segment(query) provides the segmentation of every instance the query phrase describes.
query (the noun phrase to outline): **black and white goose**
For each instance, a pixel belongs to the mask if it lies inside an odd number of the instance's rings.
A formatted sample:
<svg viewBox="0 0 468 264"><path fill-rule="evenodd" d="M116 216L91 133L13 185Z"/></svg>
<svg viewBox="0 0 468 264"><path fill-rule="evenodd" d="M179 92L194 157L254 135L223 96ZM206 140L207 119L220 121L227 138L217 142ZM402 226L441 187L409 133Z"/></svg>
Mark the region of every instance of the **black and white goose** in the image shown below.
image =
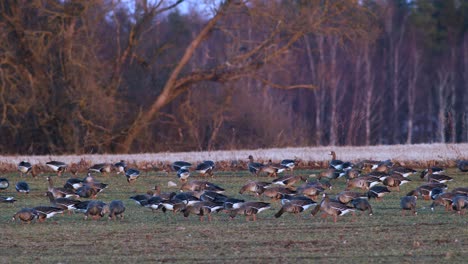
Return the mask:
<svg viewBox="0 0 468 264"><path fill-rule="evenodd" d="M292 197L285 198L281 200L281 204L282 206L278 212L274 215L276 219L277 218L281 217L285 212L295 214L297 217L299 213L300 213L306 210L312 206L317 204L316 202L309 198L304 196L290 196Z"/></svg>
<svg viewBox="0 0 468 264"><path fill-rule="evenodd" d="M176 171L177 171L183 168L188 169L192 166L192 164L188 162L184 161L176 161L172 163L171 166L175 172Z"/></svg>
<svg viewBox="0 0 468 264"><path fill-rule="evenodd" d="M58 161L51 161L46 163L46 165L54 171L57 172L58 176L61 176L62 173L66 171L67 167L68 167L66 163Z"/></svg>
<svg viewBox="0 0 468 264"><path fill-rule="evenodd" d="M293 171L298 162L297 159L285 159L280 162L280 165L288 170Z"/></svg>
<svg viewBox="0 0 468 264"><path fill-rule="evenodd" d="M97 163L99 164L95 164L88 168L88 172L93 172L97 173L106 174L110 173L111 171L112 166L110 164L104 163Z"/></svg>
<svg viewBox="0 0 468 264"><path fill-rule="evenodd" d="M20 181L16 183L15 188L17 192L25 194L29 194L30 190L28 183L24 181Z"/></svg>
<svg viewBox="0 0 468 264"><path fill-rule="evenodd" d="M125 171L125 175L128 183L132 184L138 179L140 175L140 171L136 169L130 168Z"/></svg>
<svg viewBox="0 0 468 264"><path fill-rule="evenodd" d="M177 171L177 177L178 177L180 181L185 182L187 181L190 176L190 172L188 168L182 168Z"/></svg>
<svg viewBox="0 0 468 264"><path fill-rule="evenodd" d="M258 175L261 170L264 166L264 164L260 163L254 161L254 159L252 155L249 155L248 158L249 159L248 168L249 172L251 172L253 174Z"/></svg>
<svg viewBox="0 0 468 264"><path fill-rule="evenodd" d="M76 205L82 201L65 198L55 198L53 194L52 193L48 191L46 194L49 199L50 203L55 207L60 208L65 211L66 210L68 210L70 214L70 212L76 209Z"/></svg>
<svg viewBox="0 0 468 264"><path fill-rule="evenodd" d="M63 213L63 209L57 207L49 206L39 206L31 208L36 211L37 215L37 218L39 222L43 222L44 221L48 218L50 218L57 214L61 214Z"/></svg>
<svg viewBox="0 0 468 264"><path fill-rule="evenodd" d="M253 201L249 202L245 202L239 205L239 207L235 209L230 210L229 215L232 220L236 215L240 214L246 216L246 219L248 222L250 217L254 221L258 220L256 215L261 212L267 210L271 208L270 203L260 202L256 202Z"/></svg>
<svg viewBox="0 0 468 264"><path fill-rule="evenodd" d="M20 171L21 175L22 176L26 175L31 172L32 172L32 164L26 161L21 161L18 165L18 171ZM34 178L35 176L35 174L31 174L33 175Z"/></svg>
<svg viewBox="0 0 468 264"><path fill-rule="evenodd" d="M124 160L120 160L120 161L114 164L114 168L116 169L117 173L117 174L124 173L125 173L125 169L127 168L127 165L125 161Z"/></svg>
<svg viewBox="0 0 468 264"><path fill-rule="evenodd" d="M215 165L215 163L214 162L210 160L206 160L199 164L197 166L195 169L196 172L203 176L206 175L213 177L213 172Z"/></svg>

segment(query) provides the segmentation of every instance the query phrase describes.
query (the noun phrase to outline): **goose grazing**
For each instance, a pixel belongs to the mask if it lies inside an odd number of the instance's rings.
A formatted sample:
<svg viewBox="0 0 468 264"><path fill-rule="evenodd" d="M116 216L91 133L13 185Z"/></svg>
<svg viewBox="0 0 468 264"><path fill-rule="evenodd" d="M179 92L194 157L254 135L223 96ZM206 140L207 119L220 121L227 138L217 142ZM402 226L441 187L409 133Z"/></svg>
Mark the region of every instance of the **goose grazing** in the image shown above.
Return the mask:
<svg viewBox="0 0 468 264"><path fill-rule="evenodd" d="M293 159L283 159L280 163L281 166L285 168L285 169L291 171L292 173L295 167L296 167L299 162L299 161L296 157L293 161Z"/></svg>
<svg viewBox="0 0 468 264"><path fill-rule="evenodd" d="M143 206L147 203L148 200L154 196L154 193L151 191L149 191L145 194L143 194L135 195L128 198L136 202L138 205Z"/></svg>
<svg viewBox="0 0 468 264"><path fill-rule="evenodd" d="M457 160L457 168L462 172L468 172L468 160Z"/></svg>
<svg viewBox="0 0 468 264"><path fill-rule="evenodd" d="M67 198L74 197L78 197L78 196L74 190L74 189L54 187L52 178L50 176L46 178L48 182L48 191L52 193L55 198L59 198L63 197Z"/></svg>
<svg viewBox="0 0 468 264"><path fill-rule="evenodd" d="M240 199L229 197L224 201L223 206L223 208L227 210L236 209L240 207L240 205L246 201L242 199Z"/></svg>
<svg viewBox="0 0 468 264"><path fill-rule="evenodd" d="M176 161L172 163L171 167L172 167L174 171L177 171L183 168L188 169L192 166L192 164L188 162L182 161Z"/></svg>
<svg viewBox="0 0 468 264"><path fill-rule="evenodd" d="M127 168L127 165L124 160L121 160L113 165L117 172L117 174L124 173L125 173L125 169Z"/></svg>
<svg viewBox="0 0 468 264"><path fill-rule="evenodd" d="M350 203L354 209L361 211L368 211L368 213L371 217L373 214L372 208L371 206L368 199L364 197L360 197L358 198L352 199Z"/></svg>
<svg viewBox="0 0 468 264"><path fill-rule="evenodd" d="M319 183L321 182L316 182L312 183L306 183L300 186L296 189L296 192L303 195L315 200L321 192L322 192L326 189Z"/></svg>
<svg viewBox="0 0 468 264"><path fill-rule="evenodd" d="M180 190L183 191L197 191L195 192L204 191L211 191L221 193L225 191L226 190L212 183L207 181L203 181L193 180L194 181L187 182L181 185Z"/></svg>
<svg viewBox="0 0 468 264"><path fill-rule="evenodd" d="M281 197L285 194L293 194L296 192L292 190L283 186L271 186L266 188L265 189L262 194L263 195L267 197L271 198L274 200L281 199Z"/></svg>
<svg viewBox="0 0 468 264"><path fill-rule="evenodd" d="M441 206L445 207L446 211L448 211L452 209L452 201L456 194L451 192L446 192L448 193L431 194L431 198L433 199L433 203L430 206L431 210L434 211L435 206Z"/></svg>
<svg viewBox="0 0 468 264"><path fill-rule="evenodd" d="M329 196L325 193L324 192L323 197L321 202L310 214L315 215L319 210L325 213L325 216L329 215L333 217L333 221L336 223L338 215L339 216L341 216L346 214L350 212L354 212L354 209L343 204L335 200L330 200Z"/></svg>
<svg viewBox="0 0 468 264"><path fill-rule="evenodd" d="M384 178L382 182L384 185L389 187L394 188L399 192L400 190L400 186L411 181L411 180L404 177L403 175L399 174L391 174L393 175Z"/></svg>
<svg viewBox="0 0 468 264"><path fill-rule="evenodd" d="M321 171L318 175L316 174L311 174L310 177L315 177L319 180L323 179L321 178L326 178L330 180L339 178L342 172L334 168L330 168L323 171Z"/></svg>
<svg viewBox="0 0 468 264"><path fill-rule="evenodd" d="M0 178L0 190L5 190L9 187L9 183L8 179L4 178Z"/></svg>
<svg viewBox="0 0 468 264"><path fill-rule="evenodd" d="M140 175L140 171L136 169L130 168L125 171L125 175L129 184L133 184L139 177Z"/></svg>
<svg viewBox="0 0 468 264"><path fill-rule="evenodd" d="M468 208L468 196L462 195L458 195L454 197L452 201L452 208L460 215L464 215L466 212L466 208Z"/></svg>
<svg viewBox="0 0 468 264"><path fill-rule="evenodd" d="M285 186L290 188L291 187L296 183L300 181L307 182L307 178L305 176L293 175L289 175L274 179L272 182L273 184L277 184Z"/></svg>
<svg viewBox="0 0 468 264"><path fill-rule="evenodd" d="M351 179L347 181L346 187L345 190L348 190L356 188L357 189L365 190L369 190L369 185L367 179L360 177L352 179Z"/></svg>
<svg viewBox="0 0 468 264"><path fill-rule="evenodd" d="M63 212L64 211L60 208L49 206L39 206L32 208L32 209L36 211L38 216L37 217L38 221L41 222L45 221L48 218L50 218L57 214L62 214Z"/></svg>
<svg viewBox="0 0 468 264"><path fill-rule="evenodd" d="M33 173L31 163L30 163L26 161L21 161L18 165L17 169L20 171L21 176L27 175L30 171L33 177L37 176Z"/></svg>
<svg viewBox="0 0 468 264"><path fill-rule="evenodd" d="M0 203L13 203L17 201L14 197L4 196L0 196Z"/></svg>
<svg viewBox="0 0 468 264"><path fill-rule="evenodd" d="M46 193L47 198L48 196L50 202L54 207L61 208L62 210L70 212L76 209L75 205L81 202L81 201L71 199L67 198L55 198L53 194L49 191L47 192Z"/></svg>
<svg viewBox="0 0 468 264"><path fill-rule="evenodd" d="M75 210L73 211L81 213L85 213L90 202L93 202L89 200L86 201L82 201L79 203L75 205Z"/></svg>
<svg viewBox="0 0 468 264"><path fill-rule="evenodd" d="M416 188L417 189L413 192L417 195L421 195L422 196L424 200L429 200L431 199L430 194L431 196L431 191L436 188L440 188L444 190L447 188L447 185L446 185L442 183L427 183L429 184L424 184Z"/></svg>
<svg viewBox="0 0 468 264"><path fill-rule="evenodd" d="M343 191L339 193L338 193L335 199L344 204L346 204L352 201L352 200L364 197L368 198L365 192L364 194L352 191Z"/></svg>
<svg viewBox="0 0 468 264"><path fill-rule="evenodd" d="M29 194L30 190L28 183L27 183L23 181L20 181L16 183L15 188L17 192L25 194Z"/></svg>
<svg viewBox="0 0 468 264"><path fill-rule="evenodd" d="M82 198L90 198L95 199L97 195L98 192L97 189L94 188L88 185L83 185L83 186L77 189L76 192L77 195Z"/></svg>
<svg viewBox="0 0 468 264"><path fill-rule="evenodd" d="M115 220L117 217L118 215L121 220L124 218L125 207L122 201L118 200L113 200L109 205L109 219Z"/></svg>
<svg viewBox="0 0 468 264"><path fill-rule="evenodd" d="M401 165L399 162L395 162L394 166L391 169L392 172L395 173L399 174L406 178L407 177L411 176L411 175L416 173L417 171L411 168L406 167L402 166Z"/></svg>
<svg viewBox="0 0 468 264"><path fill-rule="evenodd" d="M441 174L429 174L427 177L428 182L431 183L446 183L450 181L453 181L453 178L449 176Z"/></svg>
<svg viewBox="0 0 468 264"><path fill-rule="evenodd" d="M400 201L400 205L402 209L402 216L405 216L405 211L409 210L414 214L412 215L417 215L416 208L417 195L410 195L406 196L403 196Z"/></svg>
<svg viewBox="0 0 468 264"><path fill-rule="evenodd" d="M63 172L65 172L67 168L68 167L66 163L58 161L50 161L45 164L55 172L57 172L58 176L61 176Z"/></svg>
<svg viewBox="0 0 468 264"><path fill-rule="evenodd" d="M230 210L229 215L232 219L238 214L247 216L246 217L246 221L249 221L249 218L252 218L253 222L257 220L257 214L265 210L267 210L271 208L270 203L260 202L244 202L236 209L234 209Z"/></svg>
<svg viewBox="0 0 468 264"><path fill-rule="evenodd" d="M194 214L199 216L200 221L203 221L205 214L210 222L212 219L211 214L212 212L216 212L222 209L223 209L223 204L215 203L208 201L200 201L189 205L188 205L180 211L183 213L184 217L188 217L190 214Z"/></svg>
<svg viewBox="0 0 468 264"><path fill-rule="evenodd" d="M65 182L64 187L65 189L74 190L76 191L79 188L83 186L84 182L84 180L76 178L70 178Z"/></svg>
<svg viewBox="0 0 468 264"><path fill-rule="evenodd" d="M88 168L88 172L92 172L104 174L109 174L111 171L112 166L110 164L104 163L98 163L100 164L95 164Z"/></svg>
<svg viewBox="0 0 468 264"><path fill-rule="evenodd" d="M14 223L16 220L20 220L22 222L20 223L25 223L30 224L33 220L37 219L38 215L36 211L34 209L30 208L23 208L17 212L13 215L12 220Z"/></svg>
<svg viewBox="0 0 468 264"><path fill-rule="evenodd" d="M295 214L297 218L299 213L300 213L306 210L312 206L316 204L316 202L309 198L304 196L295 196L288 199L282 199L281 202L282 206L278 212L274 215L276 219L277 218L281 217L285 212Z"/></svg>
<svg viewBox="0 0 468 264"><path fill-rule="evenodd" d="M453 188L452 193L461 194L467 196L468 196L468 187L458 187L454 189Z"/></svg>
<svg viewBox="0 0 468 264"><path fill-rule="evenodd" d="M215 176L214 175L213 172L215 165L213 161L209 160L205 161L201 162L203 163L198 164L196 168L195 169L196 172L203 176L207 175L211 177Z"/></svg>
<svg viewBox="0 0 468 264"><path fill-rule="evenodd" d="M382 200L380 199L384 197L385 194L392 192L385 186L375 186L371 188L368 190L367 195L369 199L374 198L377 200Z"/></svg>
<svg viewBox="0 0 468 264"><path fill-rule="evenodd" d="M261 169L264 165L262 163L254 162L254 159L252 155L249 155L248 157L249 161L248 166L248 170L253 174L258 175Z"/></svg>
<svg viewBox="0 0 468 264"><path fill-rule="evenodd" d="M272 160L270 159L268 163L268 164L262 166L259 171L258 173L262 173L263 172L267 173L268 177L276 177L278 173L282 173L285 169L284 167L279 164L273 164Z"/></svg>
<svg viewBox="0 0 468 264"><path fill-rule="evenodd" d="M228 198L229 197L223 194L211 191L204 191L200 196L200 200L203 201L209 201L215 203L224 203Z"/></svg>
<svg viewBox="0 0 468 264"><path fill-rule="evenodd" d="M177 176L181 182L186 182L187 180L190 176L190 172L188 168L182 168L177 171Z"/></svg>
<svg viewBox="0 0 468 264"><path fill-rule="evenodd" d="M272 183L267 182L251 181L250 181L241 187L239 194L243 194L245 192L249 192L253 193L257 196L261 195L264 191L266 187L270 185Z"/></svg>
<svg viewBox="0 0 468 264"><path fill-rule="evenodd" d="M101 218L107 213L109 212L109 206L105 203L101 201L91 201L88 205L86 210L84 219L86 220L90 215L93 220L97 220Z"/></svg>

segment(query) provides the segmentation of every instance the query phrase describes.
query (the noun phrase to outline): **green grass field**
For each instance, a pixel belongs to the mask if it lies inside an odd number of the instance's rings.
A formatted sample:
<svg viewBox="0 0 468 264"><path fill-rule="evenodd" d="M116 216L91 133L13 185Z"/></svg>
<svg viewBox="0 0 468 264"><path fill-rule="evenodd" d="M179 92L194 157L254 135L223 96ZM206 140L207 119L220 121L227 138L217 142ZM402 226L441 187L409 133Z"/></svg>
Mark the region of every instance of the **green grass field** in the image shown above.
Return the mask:
<svg viewBox="0 0 468 264"><path fill-rule="evenodd" d="M138 193L144 193L156 185L162 186L163 191L174 191L177 187L167 188L168 180L177 181L175 174L151 173L147 175L143 174L131 188L123 175L97 176L97 180L110 184L97 198L107 203L117 198L125 202L126 208L125 218L121 221L110 221L105 218L96 221L83 219L83 214L58 215L41 223L24 224L11 222L12 215L21 208L50 204L44 193L47 189L46 176L53 174L43 174L33 179L29 176L23 178L30 183L32 193L22 196L15 192L14 185L20 178L19 173L3 174L10 182L10 188L0 194L4 196L13 195L18 201L13 204L0 204L1 246L1 263L24 263L32 261L38 263L95 263L118 261L125 263L150 262L225 263L294 263L329 262L374 263L417 263L426 262L463 263L468 257L468 217L446 212L439 206L433 213L429 208L431 201L418 200L418 215L402 217L399 205L400 197L424 182L416 176L411 176L412 182L403 186L401 192L390 193L380 202L372 200L374 215L362 214L354 222L351 215L340 216L336 224L330 218L324 219L318 215L311 218L310 209L297 218L289 213L276 220L273 216L280 207L279 202L272 202L272 209L259 214L257 222L247 222L243 216L238 216L231 221L225 213L213 214L213 221L200 222L197 216L184 217L180 214L153 212L149 209L141 207L127 198ZM256 178L245 172L215 172L215 178L209 180L225 188L228 195L249 200L259 200L253 196L238 194L239 189L247 180ZM445 173L455 178L449 185L449 189L468 185L468 175L452 169ZM344 189L345 179L339 179L333 182L333 189L328 193L335 194ZM70 175L66 174L61 177L54 176L55 186L61 186ZM295 171L296 174L308 175L314 171ZM272 178L261 177L260 180L268 181ZM265 197L260 197L265 201L270 201Z"/></svg>

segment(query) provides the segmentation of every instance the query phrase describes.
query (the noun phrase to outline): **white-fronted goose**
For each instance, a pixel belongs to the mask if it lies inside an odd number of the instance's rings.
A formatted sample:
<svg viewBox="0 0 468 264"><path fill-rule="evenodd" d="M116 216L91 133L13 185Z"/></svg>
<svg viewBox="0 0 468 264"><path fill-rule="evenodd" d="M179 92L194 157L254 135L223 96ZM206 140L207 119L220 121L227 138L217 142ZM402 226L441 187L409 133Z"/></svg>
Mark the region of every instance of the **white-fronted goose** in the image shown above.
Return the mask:
<svg viewBox="0 0 468 264"><path fill-rule="evenodd" d="M194 181L187 182L181 185L180 190L187 191L206 191L204 190L211 191L221 193L225 191L225 189L218 186L212 183L207 181L203 181L193 180Z"/></svg>
<svg viewBox="0 0 468 264"><path fill-rule="evenodd" d="M210 222L212 220L211 215L212 212L216 212L222 209L223 209L223 204L215 203L208 201L200 201L189 205L188 205L180 211L183 213L184 217L188 217L190 214L194 214L199 216L200 221L203 221L205 214Z"/></svg>
<svg viewBox="0 0 468 264"><path fill-rule="evenodd" d="M343 166L344 162L336 158L336 154L335 151L331 151L329 155L333 156L329 164L331 169L332 168L333 168L337 170L343 170Z"/></svg>
<svg viewBox="0 0 468 264"><path fill-rule="evenodd" d="M285 212L295 214L297 217L299 213L300 213L306 210L317 203L311 199L307 197L303 196L296 196L291 199L282 199L281 202L282 206L278 212L274 215L276 219L277 218L281 217Z"/></svg>
<svg viewBox="0 0 468 264"><path fill-rule="evenodd" d="M58 161L50 161L45 164L55 172L57 172L58 176L61 176L63 172L65 172L67 168L68 167L66 163Z"/></svg>
<svg viewBox="0 0 468 264"><path fill-rule="evenodd" d="M67 198L55 198L53 194L52 193L48 191L47 193L46 191L46 196L48 197L50 202L54 207L61 208L62 210L70 212L76 209L75 205L81 202L81 201L71 199Z"/></svg>
<svg viewBox="0 0 468 264"><path fill-rule="evenodd" d="M271 185L271 183L269 182L251 181L250 181L243 185L238 193L242 194L245 192L249 192L253 193L257 196L261 195L267 186Z"/></svg>
<svg viewBox="0 0 468 264"><path fill-rule="evenodd" d="M88 205L86 210L84 219L86 220L90 215L93 220L97 220L101 218L106 214L109 212L109 206L105 203L101 201L98 201L94 200L96 201L91 201Z"/></svg>
<svg viewBox="0 0 468 264"><path fill-rule="evenodd" d="M400 174L401 175L406 178L416 173L417 171L411 168L402 166L401 165L400 163L396 162L392 168L391 166L391 172Z"/></svg>
<svg viewBox="0 0 468 264"><path fill-rule="evenodd" d="M190 172L188 168L182 168L177 171L177 176L181 182L186 182L187 180L190 176Z"/></svg>
<svg viewBox="0 0 468 264"><path fill-rule="evenodd" d="M358 189L365 190L369 190L369 185L367 179L360 177L352 179L351 179L347 181L345 190Z"/></svg>
<svg viewBox="0 0 468 264"><path fill-rule="evenodd" d="M434 211L436 205L437 206L442 206L444 207L446 211L450 211L452 208L452 201L456 194L451 192L446 192L448 193L442 193L432 196L431 194L431 198L433 198L433 202L430 206L431 210Z"/></svg>
<svg viewBox="0 0 468 264"><path fill-rule="evenodd" d="M17 201L14 197L8 196L0 196L0 203L13 203Z"/></svg>
<svg viewBox="0 0 468 264"><path fill-rule="evenodd" d="M247 216L246 217L246 221L249 221L249 218L252 218L253 222L257 220L257 214L265 210L271 209L270 208L270 203L260 202L256 202L252 201L250 202L245 202L240 205L237 209L232 209L229 214L232 220L238 214Z"/></svg>
<svg viewBox="0 0 468 264"><path fill-rule="evenodd" d="M34 172L33 174L32 168L32 164L26 161L21 161L18 165L18 171L20 171L21 176L22 176L26 175L31 172L31 173L34 178L36 176Z"/></svg>
<svg viewBox="0 0 468 264"><path fill-rule="evenodd" d="M468 187L457 187L458 188L454 188L452 191L452 193L461 194L468 196Z"/></svg>
<svg viewBox="0 0 468 264"><path fill-rule="evenodd" d="M468 160L457 160L457 168L462 172L468 172Z"/></svg>
<svg viewBox="0 0 468 264"><path fill-rule="evenodd" d="M360 198L356 198L350 201L350 203L352 206L354 208L360 211L368 211L369 216L373 215L373 211L368 199L365 197L358 197Z"/></svg>
<svg viewBox="0 0 468 264"><path fill-rule="evenodd" d="M374 198L378 200L379 200L384 197L384 195L391 192L386 186L373 186L372 189L371 187L367 193L369 199Z"/></svg>
<svg viewBox="0 0 468 264"><path fill-rule="evenodd" d="M138 205L143 206L146 204L145 202L154 196L154 195L153 191L148 191L146 192L148 193L144 194L135 195L128 198L136 202Z"/></svg>
<svg viewBox="0 0 468 264"><path fill-rule="evenodd" d="M430 194L431 196L431 191L435 188L441 188L445 190L447 187L448 186L442 183L427 183L429 184L424 184L416 188L416 194L418 194L422 196L424 200L429 200L431 199Z"/></svg>
<svg viewBox="0 0 468 264"><path fill-rule="evenodd" d="M382 182L384 185L389 187L394 188L399 192L400 190L400 186L411 181L410 179L404 177L403 175L399 174L393 174L389 176L384 178Z"/></svg>
<svg viewBox="0 0 468 264"><path fill-rule="evenodd" d="M111 164L103 163L98 163L100 164L95 164L88 168L88 172L92 172L104 174L109 174L111 172L111 168L112 168Z"/></svg>
<svg viewBox="0 0 468 264"><path fill-rule="evenodd" d="M412 215L417 215L416 208L417 195L412 195L410 196L403 196L400 201L400 205L402 209L402 216L405 216L405 211L409 210L414 214Z"/></svg>
<svg viewBox="0 0 468 264"><path fill-rule="evenodd" d="M282 195L287 194L293 194L297 192L283 186L270 186L266 188L265 188L262 194L263 195L270 198L275 199L273 200L281 199Z"/></svg>
<svg viewBox="0 0 468 264"><path fill-rule="evenodd" d="M457 195L453 198L452 203L452 208L460 215L464 215L466 212L466 208L468 208L468 196L462 195Z"/></svg>
<svg viewBox="0 0 468 264"><path fill-rule="evenodd" d="M120 161L114 164L114 168L116 169L117 173L117 174L124 173L125 173L125 169L127 168L127 165L125 161L124 160L120 160Z"/></svg>
<svg viewBox="0 0 468 264"><path fill-rule="evenodd" d="M252 174L258 175L262 167L263 169L264 165L264 164L256 162L254 162L254 159L252 155L249 155L248 160L249 158L248 169Z"/></svg>
<svg viewBox="0 0 468 264"><path fill-rule="evenodd" d="M34 209L37 213L38 217L37 217L39 222L43 222L44 221L48 218L50 218L57 214L61 214L63 213L63 209L57 207L47 206L39 206L31 208Z"/></svg>
<svg viewBox="0 0 468 264"><path fill-rule="evenodd" d="M12 218L12 221L20 220L23 224L24 223L30 224L33 220L38 218L38 214L34 209L30 208L22 208L22 209L15 213Z"/></svg>
<svg viewBox="0 0 468 264"><path fill-rule="evenodd" d="M350 212L354 212L354 209L334 200L330 200L329 196L325 193L324 192L322 202L310 213L314 216L318 211L319 210L325 213L325 215L329 215L333 217L334 222L336 223L338 215L339 216L341 216L346 214Z"/></svg>
<svg viewBox="0 0 468 264"><path fill-rule="evenodd" d="M176 161L172 163L171 166L174 171L177 171L183 168L188 169L192 166L192 164L188 162L182 161Z"/></svg>
<svg viewBox="0 0 468 264"><path fill-rule="evenodd" d="M450 181L453 181L453 178L449 176L441 174L429 174L427 177L428 182L433 183L446 183Z"/></svg>
<svg viewBox="0 0 468 264"><path fill-rule="evenodd" d="M125 170L125 175L129 184L133 184L139 177L140 175L140 171L136 169L132 168Z"/></svg>
<svg viewBox="0 0 468 264"><path fill-rule="evenodd" d="M335 199L344 204L346 204L350 202L354 199L360 198L363 197L367 198L367 194L365 192L364 194L352 191L343 191L339 193L338 193Z"/></svg>
<svg viewBox="0 0 468 264"><path fill-rule="evenodd" d="M109 205L109 219L115 220L117 217L118 215L120 219L123 219L124 217L124 213L126 209L123 202L119 200L113 200Z"/></svg>
<svg viewBox="0 0 468 264"><path fill-rule="evenodd" d="M48 182L48 191L52 193L55 198L59 198L63 197L68 198L75 197L79 197L73 189L65 188L54 187L52 178L50 176L46 178Z"/></svg>
<svg viewBox="0 0 468 264"><path fill-rule="evenodd" d="M339 178L341 175L342 171L339 171L334 168L330 168L323 171L322 171L318 174L311 174L310 177L314 177L318 179L316 180L321 180L322 178L326 178L330 180ZM343 175L345 174L343 171Z"/></svg>
<svg viewBox="0 0 468 264"><path fill-rule="evenodd" d="M280 165L288 170L290 170L292 173L294 169L298 162L298 160L297 159L291 160L293 159L283 159L280 163Z"/></svg>
<svg viewBox="0 0 468 264"><path fill-rule="evenodd" d="M272 183L282 185L287 187L290 188L296 183L300 181L306 182L308 177L296 175L285 175L287 176L280 177L273 180Z"/></svg>
<svg viewBox="0 0 468 264"><path fill-rule="evenodd" d="M213 177L214 163L213 161L209 160L205 161L201 162L203 163L198 164L196 168L195 169L196 172L203 176L207 175L211 177Z"/></svg>

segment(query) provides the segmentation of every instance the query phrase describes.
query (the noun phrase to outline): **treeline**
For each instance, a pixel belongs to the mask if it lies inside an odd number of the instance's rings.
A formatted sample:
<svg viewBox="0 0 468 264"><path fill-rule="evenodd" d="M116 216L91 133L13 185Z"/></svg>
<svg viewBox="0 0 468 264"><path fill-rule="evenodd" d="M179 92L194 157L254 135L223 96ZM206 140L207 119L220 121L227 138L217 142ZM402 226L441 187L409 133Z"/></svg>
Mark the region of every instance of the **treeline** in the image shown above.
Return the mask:
<svg viewBox="0 0 468 264"><path fill-rule="evenodd" d="M468 1L452 0L378 0L356 1L341 0L251 1L225 1L216 7L216 1L203 7L180 10L180 1L154 1L136 0L129 5L128 1L95 0L85 1L32 0L26 1L6 0L0 3L0 150L4 153L40 154L146 152L257 148L263 147L396 144L438 142L468 142Z"/></svg>

